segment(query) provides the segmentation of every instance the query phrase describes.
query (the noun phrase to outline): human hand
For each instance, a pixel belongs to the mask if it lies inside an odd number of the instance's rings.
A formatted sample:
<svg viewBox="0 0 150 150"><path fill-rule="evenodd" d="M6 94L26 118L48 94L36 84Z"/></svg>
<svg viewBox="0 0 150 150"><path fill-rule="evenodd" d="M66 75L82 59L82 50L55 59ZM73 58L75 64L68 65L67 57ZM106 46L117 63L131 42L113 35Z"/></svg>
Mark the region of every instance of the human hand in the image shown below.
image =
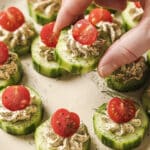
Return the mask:
<svg viewBox="0 0 150 150"><path fill-rule="evenodd" d="M98 70L100 76L105 77L111 74L111 73L122 65L130 63L140 57L144 52L150 48L150 0L141 0L142 5L144 10L144 14L142 19L139 25L125 34L110 47L105 54L99 63ZM68 25L79 16L82 15L83 12L91 2L93 0L81 0L83 1L77 0L62 0L62 6L59 12L55 25L54 32L58 32L64 27ZM117 0L95 0L96 2L102 6L109 7L120 10L123 10L126 6L126 0L121 0L123 1Z"/></svg>

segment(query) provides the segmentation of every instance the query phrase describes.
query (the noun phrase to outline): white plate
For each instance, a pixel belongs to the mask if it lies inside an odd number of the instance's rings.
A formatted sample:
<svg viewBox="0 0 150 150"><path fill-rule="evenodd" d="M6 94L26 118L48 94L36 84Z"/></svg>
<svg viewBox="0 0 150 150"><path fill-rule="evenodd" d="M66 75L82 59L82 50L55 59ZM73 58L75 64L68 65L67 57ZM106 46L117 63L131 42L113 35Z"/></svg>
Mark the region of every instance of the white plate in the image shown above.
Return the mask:
<svg viewBox="0 0 150 150"><path fill-rule="evenodd" d="M25 57L27 58L22 58L23 67L25 74L24 72L23 84L29 85L33 87L38 91L42 98L45 112L45 119L48 119L48 116L58 108L66 108L79 114L81 119L88 127L92 140L91 150L110 150L106 147L99 141L94 133L92 125L92 116L94 112L94 109L109 99L105 94L100 92L106 89L105 85L102 78L101 80L96 72L92 72L88 74L82 76L72 77L67 77L64 79L53 79L45 77L39 74L33 70L31 59L30 57ZM35 150L33 135L23 136L19 137L10 135L0 130L0 150L15 150ZM0 10L9 6L16 6L22 10L28 18L28 11L25 0L6 0L4 1L0 0ZM147 136L141 145L137 150L150 150L150 146L149 137Z"/></svg>

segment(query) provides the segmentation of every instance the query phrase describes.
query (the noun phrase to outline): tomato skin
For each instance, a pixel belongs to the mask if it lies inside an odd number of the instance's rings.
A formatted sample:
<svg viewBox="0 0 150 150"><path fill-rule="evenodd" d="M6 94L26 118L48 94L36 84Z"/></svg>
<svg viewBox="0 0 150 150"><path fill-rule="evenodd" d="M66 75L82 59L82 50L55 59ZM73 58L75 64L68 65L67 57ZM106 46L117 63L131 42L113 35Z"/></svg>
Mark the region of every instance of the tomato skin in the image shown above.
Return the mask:
<svg viewBox="0 0 150 150"><path fill-rule="evenodd" d="M6 44L2 42L0 42L0 65L3 65L8 59L9 55L8 48Z"/></svg>
<svg viewBox="0 0 150 150"><path fill-rule="evenodd" d="M131 100L125 99L121 99L116 97L112 99L111 99L108 104L107 111L109 115L110 118L115 122L120 123L124 123L129 121L133 118L134 118L136 111L135 105L133 101Z"/></svg>
<svg viewBox="0 0 150 150"><path fill-rule="evenodd" d="M95 25L101 21L113 22L111 21L113 20L111 14L108 10L107 10L103 8L96 8L92 10L89 15L89 21L94 25Z"/></svg>
<svg viewBox="0 0 150 150"><path fill-rule="evenodd" d="M51 23L44 25L40 33L40 36L42 41L46 46L51 47L56 47L58 41L59 35L60 34L55 34L53 31L53 30L55 23L56 22L51 22Z"/></svg>
<svg viewBox="0 0 150 150"><path fill-rule="evenodd" d="M53 114L51 118L51 122L50 122L53 129L55 133L62 137L69 137L73 135L77 130L78 129L80 124L80 120L79 116L75 113L74 112L70 112L67 110L63 108L62 108L60 109L59 109Z"/></svg>
<svg viewBox="0 0 150 150"><path fill-rule="evenodd" d="M82 20L77 21L75 25L73 27L72 32L73 38L81 44L85 45L89 45L93 44L96 40L97 38L98 32L96 28L96 27L93 26L89 21L85 19L80 19Z"/></svg>
<svg viewBox="0 0 150 150"><path fill-rule="evenodd" d="M28 105L29 107L30 101L30 94L27 88L22 85L17 85L13 86L10 86L5 89L2 95L2 102L4 106L8 109L12 111L15 111L25 109Z"/></svg>
<svg viewBox="0 0 150 150"><path fill-rule="evenodd" d="M10 7L5 11L0 12L0 27L1 25L3 29L4 27L4 29L9 31L12 32L19 28L25 21L24 16L20 10L18 8L14 7Z"/></svg>
<svg viewBox="0 0 150 150"><path fill-rule="evenodd" d="M134 3L137 8L141 8L141 4L138 0L137 2L134 2Z"/></svg>

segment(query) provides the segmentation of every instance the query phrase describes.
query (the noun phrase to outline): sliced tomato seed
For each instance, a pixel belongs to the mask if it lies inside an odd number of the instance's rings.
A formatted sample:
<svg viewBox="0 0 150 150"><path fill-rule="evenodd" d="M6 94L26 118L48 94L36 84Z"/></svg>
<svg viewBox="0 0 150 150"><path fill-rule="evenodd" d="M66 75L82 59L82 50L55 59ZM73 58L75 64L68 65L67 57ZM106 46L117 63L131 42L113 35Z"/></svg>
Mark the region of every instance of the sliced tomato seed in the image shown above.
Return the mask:
<svg viewBox="0 0 150 150"><path fill-rule="evenodd" d="M0 65L2 65L7 61L9 56L9 52L8 48L6 44L2 42L0 42Z"/></svg>
<svg viewBox="0 0 150 150"><path fill-rule="evenodd" d="M112 120L118 123L128 122L130 120L135 116L136 109L133 102L130 100L123 100L119 98L114 98L108 103L108 107L107 110L109 115Z"/></svg>
<svg viewBox="0 0 150 150"><path fill-rule="evenodd" d="M51 22L51 23L44 25L40 33L40 36L42 41L46 46L51 47L56 47L58 41L59 35L59 34L54 33L53 30L55 23L56 22Z"/></svg>
<svg viewBox="0 0 150 150"><path fill-rule="evenodd" d="M0 27L1 25L3 29L4 27L4 29L9 31L12 32L19 28L25 21L24 16L20 10L18 8L14 7L10 7L5 11L0 12Z"/></svg>
<svg viewBox="0 0 150 150"><path fill-rule="evenodd" d="M81 44L86 45L90 45L94 43L96 41L98 33L96 28L87 20L86 19L82 19L77 22L76 23L73 27L72 32L73 38Z"/></svg>
<svg viewBox="0 0 150 150"><path fill-rule="evenodd" d="M53 128L53 129L57 135L58 134L60 136L64 137L68 137L74 134L77 130L79 126L80 121L78 115L74 113L67 111L69 110L64 109L60 109L56 111L52 116L51 121L51 125Z"/></svg>
<svg viewBox="0 0 150 150"><path fill-rule="evenodd" d="M112 18L111 14L107 9L101 8L96 8L92 10L89 15L89 21L94 25L95 25L100 22L103 21L112 22Z"/></svg>
<svg viewBox="0 0 150 150"><path fill-rule="evenodd" d="M28 105L29 107L30 101L30 94L27 88L21 85L18 85L14 86L10 86L5 89L2 95L2 102L4 106L8 109L12 111L15 111L25 109Z"/></svg>

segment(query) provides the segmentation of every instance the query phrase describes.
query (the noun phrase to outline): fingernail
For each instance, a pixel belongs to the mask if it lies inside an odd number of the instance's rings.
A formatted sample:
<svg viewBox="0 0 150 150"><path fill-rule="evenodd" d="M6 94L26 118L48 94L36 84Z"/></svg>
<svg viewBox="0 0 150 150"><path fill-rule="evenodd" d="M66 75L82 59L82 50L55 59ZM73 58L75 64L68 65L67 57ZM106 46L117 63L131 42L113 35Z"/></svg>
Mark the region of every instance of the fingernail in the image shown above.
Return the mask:
<svg viewBox="0 0 150 150"><path fill-rule="evenodd" d="M105 77L109 75L115 70L119 67L115 64L107 64L103 66L99 66L98 70L99 74L101 77Z"/></svg>
<svg viewBox="0 0 150 150"><path fill-rule="evenodd" d="M54 26L53 31L53 33L57 34L58 33L58 29Z"/></svg>

